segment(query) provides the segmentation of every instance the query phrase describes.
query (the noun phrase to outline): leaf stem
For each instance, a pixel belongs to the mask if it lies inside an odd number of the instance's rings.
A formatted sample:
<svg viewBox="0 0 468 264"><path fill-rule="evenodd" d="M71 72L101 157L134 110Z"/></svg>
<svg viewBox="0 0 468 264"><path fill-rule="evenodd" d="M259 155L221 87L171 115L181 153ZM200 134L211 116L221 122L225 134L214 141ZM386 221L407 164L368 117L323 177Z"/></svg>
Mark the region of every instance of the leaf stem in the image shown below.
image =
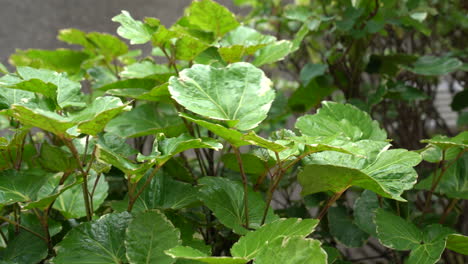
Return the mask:
<svg viewBox="0 0 468 264"><path fill-rule="evenodd" d="M82 173L83 181L82 185L83 195L85 206L87 219L89 222L92 218L93 213L91 210L89 196L88 185L87 187L88 181L88 176L89 168L85 171L78 152L76 148L73 144L70 139L63 137L61 137L61 138L65 144L70 150L71 151L73 156L76 160L78 164L78 167L81 173Z"/></svg>
<svg viewBox="0 0 468 264"><path fill-rule="evenodd" d="M137 193L133 197L129 197L129 203L127 209L128 212L131 212L135 203L144 190L151 182L151 181L162 166L164 163L160 164L158 164L153 170L146 180L144 184ZM132 180L129 177L128 181Z"/></svg>
<svg viewBox="0 0 468 264"><path fill-rule="evenodd" d="M328 210L341 196L349 187L348 185L347 187L346 187L340 191L334 194L329 200L325 206L320 212L317 218L317 219L321 220L324 217Z"/></svg>
<svg viewBox="0 0 468 264"><path fill-rule="evenodd" d="M47 239L45 237L38 233L20 224L5 217L1 216L0 215L0 220L7 222L13 225L18 228L20 228L40 238L46 242L47 242Z"/></svg>
<svg viewBox="0 0 468 264"><path fill-rule="evenodd" d="M245 226L248 230L249 228L249 222L248 203L248 183L244 168L239 149L237 147L233 146L232 147L234 152L238 163L242 179L244 190L244 206L245 222Z"/></svg>
<svg viewBox="0 0 468 264"><path fill-rule="evenodd" d="M459 199L455 198L454 199L453 198L445 209L439 221L439 224L443 224L445 222L446 218L456 205L458 203Z"/></svg>
<svg viewBox="0 0 468 264"><path fill-rule="evenodd" d="M269 191L268 189L266 204L261 223L262 226L265 223L266 219L272 199L273 199L273 195L285 171L282 167L282 163L280 158L278 152L274 152L277 160L277 168L275 172L274 172L272 176L272 180L270 184Z"/></svg>
<svg viewBox="0 0 468 264"><path fill-rule="evenodd" d="M463 155L465 151L464 150L460 151L454 160L446 166L443 164L446 157L446 153L445 149L442 153L442 159L439 164L441 164L437 167L440 167L440 172L438 176L436 178L436 172L434 172L434 179L430 190L428 191L425 203L425 207L424 210L423 215L430 211L430 204L432 196L432 195L437 187L446 171Z"/></svg>

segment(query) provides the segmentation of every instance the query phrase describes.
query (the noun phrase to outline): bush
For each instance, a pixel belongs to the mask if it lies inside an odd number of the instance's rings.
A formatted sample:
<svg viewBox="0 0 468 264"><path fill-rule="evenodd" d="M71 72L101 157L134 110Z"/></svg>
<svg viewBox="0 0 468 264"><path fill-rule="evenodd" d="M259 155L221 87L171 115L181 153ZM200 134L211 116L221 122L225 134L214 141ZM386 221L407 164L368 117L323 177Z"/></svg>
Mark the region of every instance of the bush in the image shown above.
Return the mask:
<svg viewBox="0 0 468 264"><path fill-rule="evenodd" d="M236 4L252 6L251 13L240 22L229 10L211 0L194 1L175 24L168 29L155 18L133 19L126 10L112 19L121 25L116 32L132 45L152 43L151 54L142 55L142 50L128 48L127 42L108 34L68 29L59 32L58 39L80 48L51 50L19 50L9 58L17 70L11 73L3 65L0 83L0 120L7 136L0 138L0 220L5 223L0 229L2 263L299 263L347 263L367 261L418 263L463 263L468 252L466 213L468 194L468 132L454 133L466 126L466 90L456 91L451 108L460 112L457 129L446 124L434 106L434 97L441 84L466 85L466 52L460 38L466 30L467 22L462 1L435 1L432 6L422 1L300 1L286 6L279 1L236 0Z"/></svg>

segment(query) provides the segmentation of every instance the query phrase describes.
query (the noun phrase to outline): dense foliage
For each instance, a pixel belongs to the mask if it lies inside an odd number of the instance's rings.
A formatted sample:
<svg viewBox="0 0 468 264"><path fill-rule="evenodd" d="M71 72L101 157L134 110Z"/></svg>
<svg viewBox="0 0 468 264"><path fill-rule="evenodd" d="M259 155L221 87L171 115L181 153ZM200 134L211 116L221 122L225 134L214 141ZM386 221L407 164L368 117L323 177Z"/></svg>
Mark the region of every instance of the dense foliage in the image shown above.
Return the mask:
<svg viewBox="0 0 468 264"><path fill-rule="evenodd" d="M126 10L112 19L119 24L118 35L133 45L152 44L151 54L146 54L113 35L69 29L60 30L58 39L72 45L73 49L43 50L19 50L9 58L16 70L12 72L2 65L0 81L0 125L4 132L0 140L0 263L117 263L235 263L277 264L382 262L387 263L466 263L468 252L467 222L468 216L468 140L466 107L468 103L466 86L468 53L463 38L467 31L466 5L461 1L406 1L388 0L316 1L300 0L287 5L278 0L235 0L235 4L251 6L251 13L241 20L213 0L200 0L192 3L174 25L166 27L156 18L134 19ZM434 98L441 84L448 84L454 93L452 109L461 112L457 128L448 126L434 107Z"/></svg>

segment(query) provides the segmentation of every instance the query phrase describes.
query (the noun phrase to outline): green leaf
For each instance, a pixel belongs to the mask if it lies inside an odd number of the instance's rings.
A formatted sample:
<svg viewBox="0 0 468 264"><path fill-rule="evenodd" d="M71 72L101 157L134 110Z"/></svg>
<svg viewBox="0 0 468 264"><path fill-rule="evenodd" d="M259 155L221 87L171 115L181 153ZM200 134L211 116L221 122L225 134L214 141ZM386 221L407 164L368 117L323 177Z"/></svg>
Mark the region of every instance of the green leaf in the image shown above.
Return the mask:
<svg viewBox="0 0 468 264"><path fill-rule="evenodd" d="M317 77L326 73L325 72L328 68L328 66L323 64L318 64L308 63L302 68L300 73L300 77L299 77L302 84L305 85L309 84L310 81L316 77Z"/></svg>
<svg viewBox="0 0 468 264"><path fill-rule="evenodd" d="M468 131L463 131L456 136L454 137L449 137L442 135L437 135L430 139L426 139L420 141L423 143L426 143L437 146L443 150L447 150L450 148L455 147L468 148Z"/></svg>
<svg viewBox="0 0 468 264"><path fill-rule="evenodd" d="M158 171L156 175L146 187L136 201L133 208L132 212L142 212L154 209L169 209L176 210L188 207L189 206L198 202L198 190L190 184L175 180L165 173ZM118 211L124 211L127 209L128 201L127 195L123 200L113 203L113 208ZM145 180L148 174L138 182L137 189L142 188L145 184Z"/></svg>
<svg viewBox="0 0 468 264"><path fill-rule="evenodd" d="M128 11L122 10L120 14L112 18L112 21L117 22L121 24L117 30L117 33L122 37L129 40L131 44L143 44L151 40L152 35L157 29L157 25L149 25L144 23L140 21L134 20L131 16Z"/></svg>
<svg viewBox="0 0 468 264"><path fill-rule="evenodd" d="M245 234L249 231L242 225L245 223L244 206L244 192L241 184L225 178L211 177L205 177L199 180L199 182L202 186L200 189L200 198L209 209L213 211L214 215L218 218L221 223L230 228L232 228L235 233L241 234ZM259 228L262 220L264 210L266 205L262 197L259 193L252 191L249 187L248 198L249 227L254 229ZM270 208L265 224L277 219Z"/></svg>
<svg viewBox="0 0 468 264"><path fill-rule="evenodd" d="M202 52L207 48L208 48L208 45L196 38L192 37L188 35L182 35L177 39L175 47L176 47L175 54L176 59L182 60L191 61L194 59Z"/></svg>
<svg viewBox="0 0 468 264"><path fill-rule="evenodd" d="M466 89L464 90L459 92L454 95L450 107L451 105L452 110L457 111L461 111L466 108L468 107L468 89Z"/></svg>
<svg viewBox="0 0 468 264"><path fill-rule="evenodd" d="M221 37L228 32L235 28L239 25L233 13L223 6L211 0L201 0L195 1L185 10L185 15L189 24L194 26L204 31L213 32L216 37Z"/></svg>
<svg viewBox="0 0 468 264"><path fill-rule="evenodd" d="M468 255L468 236L466 236L459 234L452 234L447 237L447 242L446 247L451 250L457 252L461 254Z"/></svg>
<svg viewBox="0 0 468 264"><path fill-rule="evenodd" d="M18 202L26 202L35 201L38 193L42 186L46 183L48 179L51 175L40 170L36 169L30 169L28 170L23 170L19 171L15 170L5 170L0 172L0 204L5 205L12 204Z"/></svg>
<svg viewBox="0 0 468 264"><path fill-rule="evenodd" d="M170 137L177 136L184 132L186 129L181 119L177 114L172 106L161 104L157 105L149 104L143 104L134 108L130 111L122 114L109 122L105 130L110 133L126 138L133 137L137 137L162 133Z"/></svg>
<svg viewBox="0 0 468 264"><path fill-rule="evenodd" d="M426 226L423 232L423 236L422 240L417 247L412 250L409 257L406 262L410 264L418 264L422 263L427 264L433 264L437 263L440 258L442 253L445 249L447 237L450 233L454 232L450 229L437 224Z"/></svg>
<svg viewBox="0 0 468 264"><path fill-rule="evenodd" d="M329 151L312 154L306 161L306 165L303 170L298 176L299 181L303 187L302 194L305 195L320 192L329 191L338 192L354 185L370 190L385 197L402 201L406 201L399 196L406 190L411 189L416 182L417 176L416 172L412 167L416 166L421 160L420 154L402 149L391 150L380 152L375 159L369 159L357 157L342 153Z"/></svg>
<svg viewBox="0 0 468 264"><path fill-rule="evenodd" d="M220 264L245 264L249 260L239 258L227 257L212 257L196 249L190 247L184 246L178 246L168 250L165 253L175 259L183 259L195 261L195 263ZM192 261L188 263L193 263Z"/></svg>
<svg viewBox="0 0 468 264"><path fill-rule="evenodd" d="M458 70L463 64L461 61L455 58L447 57L421 56L411 67L403 67L406 69L416 74L428 76L436 76L449 74L453 72Z"/></svg>
<svg viewBox="0 0 468 264"><path fill-rule="evenodd" d="M250 64L241 62L232 64L225 68L215 68L210 66L197 64L180 72L180 77L172 77L169 81L169 90L173 98L180 104L192 112L214 119L228 121L228 126L243 130L248 130L256 127L262 121L266 118L269 109L274 98L274 91L270 88L271 82L261 70Z"/></svg>
<svg viewBox="0 0 468 264"><path fill-rule="evenodd" d="M236 130L229 128L227 128L224 126L196 118L190 115L184 113L180 113L179 115L184 118L193 122L201 126L206 128L215 134L224 139L234 146L238 147L246 145L247 145L251 144L243 139L244 135L240 132Z"/></svg>
<svg viewBox="0 0 468 264"><path fill-rule="evenodd" d="M440 180L435 190L433 190L437 193L444 194L449 198L462 199L468 199L468 153L466 153L457 161L451 166L447 168L444 174ZM434 181L434 172L430 176L420 181L416 187L418 189L430 190L432 185ZM438 171L437 176L439 176L440 171Z"/></svg>
<svg viewBox="0 0 468 264"><path fill-rule="evenodd" d="M12 115L22 123L27 126L31 126L40 128L46 131L48 131L60 136L66 136L69 134L65 131L74 126L74 122L70 118L59 115L54 112L43 110L38 108L32 109L26 106L18 105L12 105L11 109L12 111Z"/></svg>
<svg viewBox="0 0 468 264"><path fill-rule="evenodd" d="M294 236L292 237L280 237L270 243L260 252L255 261L256 264L263 264L278 263L287 264L308 263L327 264L327 253L321 248L321 244L318 240L310 239L305 239L300 236Z"/></svg>
<svg viewBox="0 0 468 264"><path fill-rule="evenodd" d="M366 241L368 239L369 235L363 231L356 225L355 225L346 212L346 208L340 207L331 207L328 211L328 224L331 235L338 241L348 247L355 248L362 247Z"/></svg>
<svg viewBox="0 0 468 264"><path fill-rule="evenodd" d="M69 79L66 73L59 73L52 71L44 69L36 69L29 67L17 67L17 71L19 76L24 80L31 80L36 79L46 84L50 84L54 86L47 85L47 89L52 89L55 85L56 92L51 91L46 94L47 96L56 95L56 101L61 108L69 107L72 106L81 107L85 105L82 101L82 97L81 86L79 82L73 81Z"/></svg>
<svg viewBox="0 0 468 264"><path fill-rule="evenodd" d="M244 169L244 171L248 174L260 175L263 173L265 173L268 168L268 164L264 164L266 163L254 154L242 153L241 157ZM239 172L239 165L235 153L228 153L222 156L222 161L225 167L226 168L234 171Z"/></svg>
<svg viewBox="0 0 468 264"><path fill-rule="evenodd" d="M26 50L16 50L15 54L11 55L9 60L13 65L17 66L27 66L35 68L40 68L47 69L59 72L66 72L71 75L76 74L81 70L81 65L85 60L89 58L89 55L81 51L71 50L67 49L47 50L31 49Z"/></svg>
<svg viewBox="0 0 468 264"><path fill-rule="evenodd" d="M368 190L362 192L360 197L355 201L353 214L354 218L354 224L364 231L371 235L375 237L376 235L376 226L373 220L375 215L375 211L379 206L378 198L376 194Z"/></svg>
<svg viewBox="0 0 468 264"><path fill-rule="evenodd" d="M377 236L381 243L387 247L398 250L411 250L417 247L420 243L423 237L423 233L412 223L405 220L395 215L384 210L380 208L376 210L375 218L374 220L377 227Z"/></svg>
<svg viewBox="0 0 468 264"><path fill-rule="evenodd" d="M241 60L243 56L248 55L252 55L258 50L266 45L276 41L275 37L267 35L264 35L253 29L248 27L240 26L226 34L220 42L219 41L220 46L218 50L219 53L224 60L228 62L237 62Z"/></svg>
<svg viewBox="0 0 468 264"><path fill-rule="evenodd" d="M53 208L61 212L64 217L68 219L74 218L78 218L86 216L86 211L82 187L81 185L77 185L63 192L57 199L53 205ZM109 186L104 177L102 176L98 178L95 172L91 170L91 172L88 178L88 188L90 191L94 189L94 186L96 186L93 196L93 209L97 210L104 201L108 194ZM65 185L73 183L74 180L71 176L66 182L65 180Z"/></svg>
<svg viewBox="0 0 468 264"><path fill-rule="evenodd" d="M385 131L379 127L377 121L372 120L369 114L349 104L341 104L332 102L324 101L321 108L317 112L315 115L306 115L299 118L294 126L300 130L302 134L310 136L330 136L338 134L348 140L356 141L366 139L382 141L386 139L387 135Z"/></svg>
<svg viewBox="0 0 468 264"><path fill-rule="evenodd" d="M313 232L319 221L315 219L309 219L289 218L287 219L280 219L265 225L256 230L248 233L243 237L240 238L238 242L235 243L231 249L232 256L241 258L250 259L256 258L263 248L268 247L271 242L280 237L288 237L299 236L304 238Z"/></svg>
<svg viewBox="0 0 468 264"><path fill-rule="evenodd" d="M102 55L106 61L111 61L119 56L126 54L128 52L128 48L126 44L118 38L112 35L104 33L93 32L86 34L86 39L93 47L97 52L97 54Z"/></svg>
<svg viewBox="0 0 468 264"><path fill-rule="evenodd" d="M250 131L241 138L245 140L250 143L257 146L262 147L275 152L280 152L287 149L288 148L280 144L273 142L275 141L268 140L257 135L254 131Z"/></svg>
<svg viewBox="0 0 468 264"><path fill-rule="evenodd" d="M74 121L78 123L77 128L78 132L95 136L99 133L103 131L108 122L123 111L127 110L128 103L124 105L121 100L115 97L108 96L106 97L99 97L94 100L90 105L83 110L75 114L71 115L71 117Z"/></svg>
<svg viewBox="0 0 468 264"><path fill-rule="evenodd" d="M6 248L0 251L0 258L4 261L10 261L6 264L14 263L39 263L47 257L48 250L47 245L44 240L24 230L20 230L20 233L8 240L8 244Z"/></svg>
<svg viewBox="0 0 468 264"><path fill-rule="evenodd" d="M172 72L166 65L156 64L153 62L147 60L139 62L126 66L120 74L121 77L126 78L153 78L157 80L161 78L165 79L166 76L172 75ZM125 82L124 80L120 82Z"/></svg>
<svg viewBox="0 0 468 264"><path fill-rule="evenodd" d="M58 147L45 143L41 145L40 156L38 160L42 168L49 171L56 172L70 172L77 168L77 163L70 153L65 151Z"/></svg>
<svg viewBox="0 0 468 264"><path fill-rule="evenodd" d="M53 203L63 193L69 189L81 183L83 181L80 179L76 179L72 180L60 185L60 181L62 177L63 173L58 173L54 175L49 177L48 177L47 181L39 190L36 197L35 201L30 202L26 203L23 207L25 209L37 208L41 209L45 209Z"/></svg>
<svg viewBox="0 0 468 264"><path fill-rule="evenodd" d="M162 213L155 211L150 211L137 215L130 223L126 231L125 244L127 251L127 257L130 263L140 264L147 263L147 264L154 263L169 264L174 263L174 259L164 253L164 251L179 245L181 244L180 237L180 233L168 219Z"/></svg>
<svg viewBox="0 0 468 264"><path fill-rule="evenodd" d="M107 214L96 220L90 222L86 222L72 229L56 247L57 256L53 259L53 263L60 264L88 263L103 264L107 264L112 263L119 264L127 262L125 255L125 249L124 245L125 235L125 231L132 217L128 212L117 214Z"/></svg>
<svg viewBox="0 0 468 264"><path fill-rule="evenodd" d="M4 77L9 76L7 75L1 78L0 79L0 111L4 109L8 109L11 105L16 104L27 104L30 102L34 102L36 97L36 95L32 92L15 89L6 88L2 87L3 85L2 80L3 82Z"/></svg>
<svg viewBox="0 0 468 264"><path fill-rule="evenodd" d="M140 161L146 161L150 160L152 164L155 163L161 165L177 154L190 149L201 148L208 148L216 150L223 148L223 145L216 140L211 138L194 138L186 134L183 134L177 137L170 138L166 138L163 134L158 135L153 144L153 149L151 154L147 156L140 155L136 158Z"/></svg>
<svg viewBox="0 0 468 264"><path fill-rule="evenodd" d="M96 154L96 158L101 162L110 164L125 173L125 175L132 177L135 176L141 178L145 172L152 164L147 163L145 164L136 164L127 157L136 153L121 152L122 149L116 148L116 143L129 149L129 147L124 140L115 136L110 136L109 140L100 140L97 145ZM109 133L104 135L110 135Z"/></svg>
<svg viewBox="0 0 468 264"><path fill-rule="evenodd" d="M310 108L315 107L326 97L332 94L332 93L336 88L330 78L323 77L319 77L309 81L308 84L299 86L299 88L292 94L288 100L288 105L293 111L300 112L307 112Z"/></svg>
<svg viewBox="0 0 468 264"><path fill-rule="evenodd" d="M266 46L258 50L257 54L255 58L252 63L252 64L258 67L263 65L272 63L283 59L290 53L293 48L293 42L286 40L282 40Z"/></svg>

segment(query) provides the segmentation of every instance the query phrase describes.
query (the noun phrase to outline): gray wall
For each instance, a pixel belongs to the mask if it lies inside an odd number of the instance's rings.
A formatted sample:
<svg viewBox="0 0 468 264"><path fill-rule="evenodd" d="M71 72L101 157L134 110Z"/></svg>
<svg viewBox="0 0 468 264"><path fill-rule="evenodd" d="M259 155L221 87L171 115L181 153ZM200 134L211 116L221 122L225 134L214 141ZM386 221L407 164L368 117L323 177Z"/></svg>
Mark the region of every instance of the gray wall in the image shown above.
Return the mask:
<svg viewBox="0 0 468 264"><path fill-rule="evenodd" d="M30 48L41 49L50 49L67 46L56 39L57 31L64 28L76 28L86 31L106 32L115 34L118 24L111 21L112 17L118 14L122 9L130 12L134 18L141 19L148 16L158 18L166 25L170 25L183 14L184 8L190 4L192 0L0 0L0 61L6 65L9 55L15 52L15 49L26 49ZM239 13L240 9L232 4L232 0L215 0L228 7L232 12Z"/></svg>

